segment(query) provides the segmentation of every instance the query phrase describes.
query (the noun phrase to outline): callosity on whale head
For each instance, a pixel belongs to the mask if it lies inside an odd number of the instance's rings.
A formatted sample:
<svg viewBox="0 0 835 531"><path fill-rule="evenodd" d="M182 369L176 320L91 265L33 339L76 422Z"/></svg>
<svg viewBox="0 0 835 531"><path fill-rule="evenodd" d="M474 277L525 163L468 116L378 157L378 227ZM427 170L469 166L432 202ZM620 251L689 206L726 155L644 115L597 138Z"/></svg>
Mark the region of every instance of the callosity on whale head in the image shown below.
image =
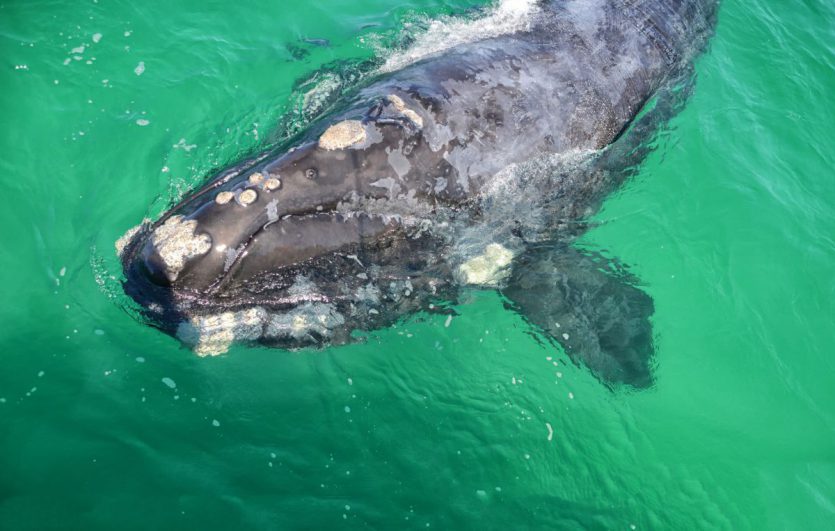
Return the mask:
<svg viewBox="0 0 835 531"><path fill-rule="evenodd" d="M149 318L206 354L222 352L232 340L259 340L293 347L323 340L345 342L354 329L379 327L405 311L414 311L449 288L449 275L439 247L444 244L426 224L456 203L455 186L439 186L437 182L452 170L440 152L424 145L422 109L409 95L392 93L364 103L284 153L225 172L166 213L161 219L135 233L121 251L128 293L148 310Z"/></svg>
<svg viewBox="0 0 835 531"><path fill-rule="evenodd" d="M542 1L529 26L504 35L466 42L370 81L289 145L221 173L150 224L128 234L119 243L127 293L140 304L149 320L206 355L224 352L233 341L255 341L289 347L350 341L353 331L375 329L443 301L454 300L460 285L475 284L501 290L509 305L606 382L646 386L651 383L653 301L621 267L602 267L600 256L570 247L586 217L639 163L654 129L676 110L684 91L671 80L688 79L689 62L709 34L715 11L714 0L563 1ZM639 113L653 97L656 103L645 113Z"/></svg>

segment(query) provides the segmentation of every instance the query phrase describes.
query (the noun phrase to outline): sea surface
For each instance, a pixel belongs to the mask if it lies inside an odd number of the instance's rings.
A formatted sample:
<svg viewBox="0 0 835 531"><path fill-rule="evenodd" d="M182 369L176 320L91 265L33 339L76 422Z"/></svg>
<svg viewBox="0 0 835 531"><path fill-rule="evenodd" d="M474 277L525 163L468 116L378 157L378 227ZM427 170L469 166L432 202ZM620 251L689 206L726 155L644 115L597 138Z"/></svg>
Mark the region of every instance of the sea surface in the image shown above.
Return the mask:
<svg viewBox="0 0 835 531"><path fill-rule="evenodd" d="M606 202L580 243L629 264L655 302L655 385L648 390L608 389L506 307L500 295L489 291L469 291L452 315L418 314L350 346L295 352L235 345L227 355L200 359L178 341L138 321L121 289L114 241L145 217L153 218L214 170L279 142L328 108L340 91L381 70L393 69L450 44L523 26L533 2L510 0L492 4L474 0L140 1L71 1L0 1L0 529L834 529L835 520L835 3L827 0L725 0L709 50L696 63L697 83L688 104L659 134L639 174Z"/></svg>

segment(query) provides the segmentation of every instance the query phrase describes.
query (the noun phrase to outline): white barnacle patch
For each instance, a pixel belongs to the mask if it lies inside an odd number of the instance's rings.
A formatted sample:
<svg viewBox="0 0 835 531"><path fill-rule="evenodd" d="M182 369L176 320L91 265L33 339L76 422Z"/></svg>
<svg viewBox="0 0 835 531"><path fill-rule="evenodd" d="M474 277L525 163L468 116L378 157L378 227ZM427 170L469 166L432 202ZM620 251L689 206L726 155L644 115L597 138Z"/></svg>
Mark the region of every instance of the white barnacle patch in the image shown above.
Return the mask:
<svg viewBox="0 0 835 531"><path fill-rule="evenodd" d="M378 287L372 283L366 285L358 288L357 289L353 299L357 302L369 304L375 304L379 303L381 293Z"/></svg>
<svg viewBox="0 0 835 531"><path fill-rule="evenodd" d="M288 295L298 300L302 300L318 294L320 289L307 277L302 275L297 275L292 285L288 289Z"/></svg>
<svg viewBox="0 0 835 531"><path fill-rule="evenodd" d="M355 120L346 120L330 126L319 138L319 146L326 150L331 150L344 149L356 144L363 142L366 138L366 132L361 121Z"/></svg>
<svg viewBox="0 0 835 531"><path fill-rule="evenodd" d="M345 321L344 317L337 311L333 305L317 302L313 303L307 302L295 308L288 312L272 315L264 330L264 336L268 338L277 338L292 339L301 341L309 339L312 333L322 337L330 337L334 328L343 325Z"/></svg>
<svg viewBox="0 0 835 531"><path fill-rule="evenodd" d="M506 268L511 262L514 254L508 249L500 244L493 243L488 245L485 249L484 253L473 258L465 262L459 267L458 271L462 279L465 283L470 284L490 286L495 285L502 280L507 273Z"/></svg>
<svg viewBox="0 0 835 531"><path fill-rule="evenodd" d="M253 185L257 185L264 181L264 177L262 173L258 172L255 172L248 177L248 181Z"/></svg>
<svg viewBox="0 0 835 531"><path fill-rule="evenodd" d="M185 343L192 346L195 353L201 356L213 356L225 353L234 341L254 341L262 337L264 333L264 328L269 316L265 309L256 307L236 312L228 312L206 316L195 316L179 324L176 336Z"/></svg>
<svg viewBox="0 0 835 531"><path fill-rule="evenodd" d="M247 206L253 203L257 198L257 191L250 189L248 189L243 191L239 194L238 199L239 203L244 206Z"/></svg>
<svg viewBox="0 0 835 531"><path fill-rule="evenodd" d="M174 215L167 220L152 233L151 242L165 265L165 272L170 281L174 281L182 270L187 260L206 253L211 249L212 243L209 234L197 234L195 230L197 226L197 220L186 220L182 215Z"/></svg>
<svg viewBox="0 0 835 531"><path fill-rule="evenodd" d="M414 124L418 129L422 129L424 124L422 117L415 111L407 106L403 99L396 95L392 94L387 97L388 101L402 114Z"/></svg>
<svg viewBox="0 0 835 531"><path fill-rule="evenodd" d="M127 246L136 234L137 234L141 231L145 224L145 221L141 224L136 226L129 229L115 242L115 246L117 254L120 257L120 259L124 251Z"/></svg>
<svg viewBox="0 0 835 531"><path fill-rule="evenodd" d="M270 177L265 181L263 186L264 190L268 191L272 191L276 190L281 186L281 182L278 178Z"/></svg>
<svg viewBox="0 0 835 531"><path fill-rule="evenodd" d="M399 301L404 297L408 297L412 294L414 287L410 280L406 279L407 280L399 280L390 282L387 297L395 301Z"/></svg>
<svg viewBox="0 0 835 531"><path fill-rule="evenodd" d="M227 191L219 192L215 198L215 202L220 205L226 204L230 202L234 197L234 193Z"/></svg>

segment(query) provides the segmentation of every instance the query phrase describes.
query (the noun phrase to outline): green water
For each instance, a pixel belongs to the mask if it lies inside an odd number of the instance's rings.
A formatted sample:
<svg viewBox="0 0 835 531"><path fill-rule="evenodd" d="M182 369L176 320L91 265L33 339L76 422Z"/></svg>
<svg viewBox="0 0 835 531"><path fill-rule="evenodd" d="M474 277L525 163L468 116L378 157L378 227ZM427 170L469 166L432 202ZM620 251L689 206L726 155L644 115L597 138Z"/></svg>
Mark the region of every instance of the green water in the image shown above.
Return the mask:
<svg viewBox="0 0 835 531"><path fill-rule="evenodd" d="M323 83L321 69L351 77L401 44L400 29L418 34L428 19L476 8L476 0L349 1L269 2L100 2L29 1L0 3L0 164L3 204L0 217L0 528L5 529L331 529L548 529L831 529L835 524L835 123L835 5L826 1L725 1L710 52L699 60L696 93L663 134L640 174L606 203L583 242L630 264L656 302L656 384L651 390L611 392L536 334L492 292L472 292L447 327L445 316L421 315L371 335L365 344L297 353L238 346L219 358L202 359L126 312L112 244L126 229L159 212L213 169L270 144L305 121L304 92ZM303 41L327 38L328 47Z"/></svg>

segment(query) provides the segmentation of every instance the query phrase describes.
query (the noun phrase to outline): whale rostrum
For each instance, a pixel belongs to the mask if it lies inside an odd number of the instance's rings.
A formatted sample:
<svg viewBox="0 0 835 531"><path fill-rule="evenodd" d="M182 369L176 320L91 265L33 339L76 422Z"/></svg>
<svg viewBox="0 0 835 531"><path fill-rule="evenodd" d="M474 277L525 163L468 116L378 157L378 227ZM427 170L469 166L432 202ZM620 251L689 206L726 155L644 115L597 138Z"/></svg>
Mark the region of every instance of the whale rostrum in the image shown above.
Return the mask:
<svg viewBox="0 0 835 531"><path fill-rule="evenodd" d="M358 330L381 329L414 312L437 310L469 288L500 290L509 306L608 384L644 387L652 384L652 300L620 263L572 245L606 195L628 178L651 148L652 135L682 104L692 84L692 60L704 47L714 25L717 6L713 0L556 0L542 2L524 30L461 44L390 73L382 73L354 89L329 113L287 144L217 174L153 222L145 223L118 242L126 293L137 302L148 320L206 355L222 353L234 342L255 342L288 348L350 342Z"/></svg>

